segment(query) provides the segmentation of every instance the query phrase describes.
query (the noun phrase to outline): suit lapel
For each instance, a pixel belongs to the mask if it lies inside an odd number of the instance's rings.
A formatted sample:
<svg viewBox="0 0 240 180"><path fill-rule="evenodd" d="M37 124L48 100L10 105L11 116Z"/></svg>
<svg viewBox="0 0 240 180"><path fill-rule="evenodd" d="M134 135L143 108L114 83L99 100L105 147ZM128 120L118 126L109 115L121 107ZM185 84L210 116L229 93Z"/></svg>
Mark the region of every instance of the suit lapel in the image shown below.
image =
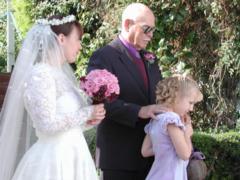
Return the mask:
<svg viewBox="0 0 240 180"><path fill-rule="evenodd" d="M144 55L144 51L143 49L140 53L141 56L143 60L147 74L148 78L149 85L148 90L149 88L149 102L152 103L150 104L155 103L155 98L156 98L155 96L156 84L161 78L161 73L160 71L156 71L156 68L159 68L157 64L153 63L154 64L150 64L148 60L145 59ZM158 76L156 73L159 73L159 79L157 78ZM156 58L155 61L158 61ZM157 81L156 78L158 79Z"/></svg>
<svg viewBox="0 0 240 180"><path fill-rule="evenodd" d="M148 95L149 99L149 102L154 102L154 94L152 93L155 93L155 88L153 84L153 78L152 80L153 75L152 77L151 64L150 66L146 60L143 60L145 67L148 79L148 91L149 95L148 93L149 97Z"/></svg>
<svg viewBox="0 0 240 180"><path fill-rule="evenodd" d="M127 50L118 38L116 40L112 41L109 45L113 47L117 50L119 51L120 59L122 63L126 68L131 75L136 81L139 86L143 92L146 98L148 97L148 94L143 81L142 76L137 68L136 64L134 64L134 60Z"/></svg>

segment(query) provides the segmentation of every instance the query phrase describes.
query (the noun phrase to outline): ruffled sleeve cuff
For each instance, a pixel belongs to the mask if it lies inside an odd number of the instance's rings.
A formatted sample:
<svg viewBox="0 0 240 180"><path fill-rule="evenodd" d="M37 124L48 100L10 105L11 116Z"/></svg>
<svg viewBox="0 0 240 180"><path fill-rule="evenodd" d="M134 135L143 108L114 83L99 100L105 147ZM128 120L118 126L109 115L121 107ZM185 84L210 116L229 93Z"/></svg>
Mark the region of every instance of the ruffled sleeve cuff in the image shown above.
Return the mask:
<svg viewBox="0 0 240 180"><path fill-rule="evenodd" d="M178 127L184 131L185 131L185 127L181 120L179 115L173 112L168 112L161 114L157 116L157 120L159 120L159 124L160 124L162 130L166 133L167 133L167 128L168 124L173 124Z"/></svg>

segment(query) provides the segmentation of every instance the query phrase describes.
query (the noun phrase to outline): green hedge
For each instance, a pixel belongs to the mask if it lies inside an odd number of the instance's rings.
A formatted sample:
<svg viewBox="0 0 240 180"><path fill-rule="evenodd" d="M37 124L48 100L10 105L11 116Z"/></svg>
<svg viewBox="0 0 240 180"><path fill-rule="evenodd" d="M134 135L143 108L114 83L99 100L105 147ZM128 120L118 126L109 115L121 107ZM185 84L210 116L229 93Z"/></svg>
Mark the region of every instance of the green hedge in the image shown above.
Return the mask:
<svg viewBox="0 0 240 180"><path fill-rule="evenodd" d="M85 136L89 149L90 150L93 157L95 157L96 141L96 128L93 128L89 130L84 132L84 136Z"/></svg>
<svg viewBox="0 0 240 180"><path fill-rule="evenodd" d="M205 162L206 162L208 169L208 179L215 180L221 179L222 180L226 179L227 180L231 180L240 179L240 133L236 132L232 132L216 134L203 133L197 132L199 133L194 133L193 138L193 143L196 148L200 150L205 154L206 158ZM91 152L94 158L95 152L95 143L96 139L95 137L96 129L92 129L84 133Z"/></svg>
<svg viewBox="0 0 240 180"><path fill-rule="evenodd" d="M200 150L205 154L206 158L206 162L208 169L208 179L224 179L229 180L240 179L240 133L236 132L229 132L225 133L216 134L200 133L195 133L193 137L193 142L194 146Z"/></svg>

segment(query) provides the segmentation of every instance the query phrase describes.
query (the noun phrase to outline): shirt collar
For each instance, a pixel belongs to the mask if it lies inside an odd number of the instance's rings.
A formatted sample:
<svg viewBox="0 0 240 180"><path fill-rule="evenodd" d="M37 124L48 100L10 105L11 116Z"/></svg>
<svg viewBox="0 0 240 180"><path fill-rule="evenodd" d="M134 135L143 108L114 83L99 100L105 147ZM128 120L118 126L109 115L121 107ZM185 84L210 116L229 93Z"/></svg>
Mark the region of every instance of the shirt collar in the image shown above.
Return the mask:
<svg viewBox="0 0 240 180"><path fill-rule="evenodd" d="M141 57L138 50L131 44L124 39L120 34L119 37L120 40L130 53L135 57L139 59L140 57L141 59Z"/></svg>

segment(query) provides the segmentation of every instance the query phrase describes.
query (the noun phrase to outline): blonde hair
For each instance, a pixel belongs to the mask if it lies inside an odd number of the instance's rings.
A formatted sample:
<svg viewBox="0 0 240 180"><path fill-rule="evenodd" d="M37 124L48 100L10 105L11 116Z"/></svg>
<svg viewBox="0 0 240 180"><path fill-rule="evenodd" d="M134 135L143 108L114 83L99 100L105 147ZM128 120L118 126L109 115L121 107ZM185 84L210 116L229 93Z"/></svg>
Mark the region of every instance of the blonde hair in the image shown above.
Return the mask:
<svg viewBox="0 0 240 180"><path fill-rule="evenodd" d="M177 96L184 96L182 97L189 95L189 91L193 89L194 89L196 94L195 98L195 102L198 102L202 100L203 96L196 81L191 78L192 77L181 75L175 75L175 76L164 79L159 82L156 87L156 102L157 104L161 104L165 103L171 105L174 103Z"/></svg>

